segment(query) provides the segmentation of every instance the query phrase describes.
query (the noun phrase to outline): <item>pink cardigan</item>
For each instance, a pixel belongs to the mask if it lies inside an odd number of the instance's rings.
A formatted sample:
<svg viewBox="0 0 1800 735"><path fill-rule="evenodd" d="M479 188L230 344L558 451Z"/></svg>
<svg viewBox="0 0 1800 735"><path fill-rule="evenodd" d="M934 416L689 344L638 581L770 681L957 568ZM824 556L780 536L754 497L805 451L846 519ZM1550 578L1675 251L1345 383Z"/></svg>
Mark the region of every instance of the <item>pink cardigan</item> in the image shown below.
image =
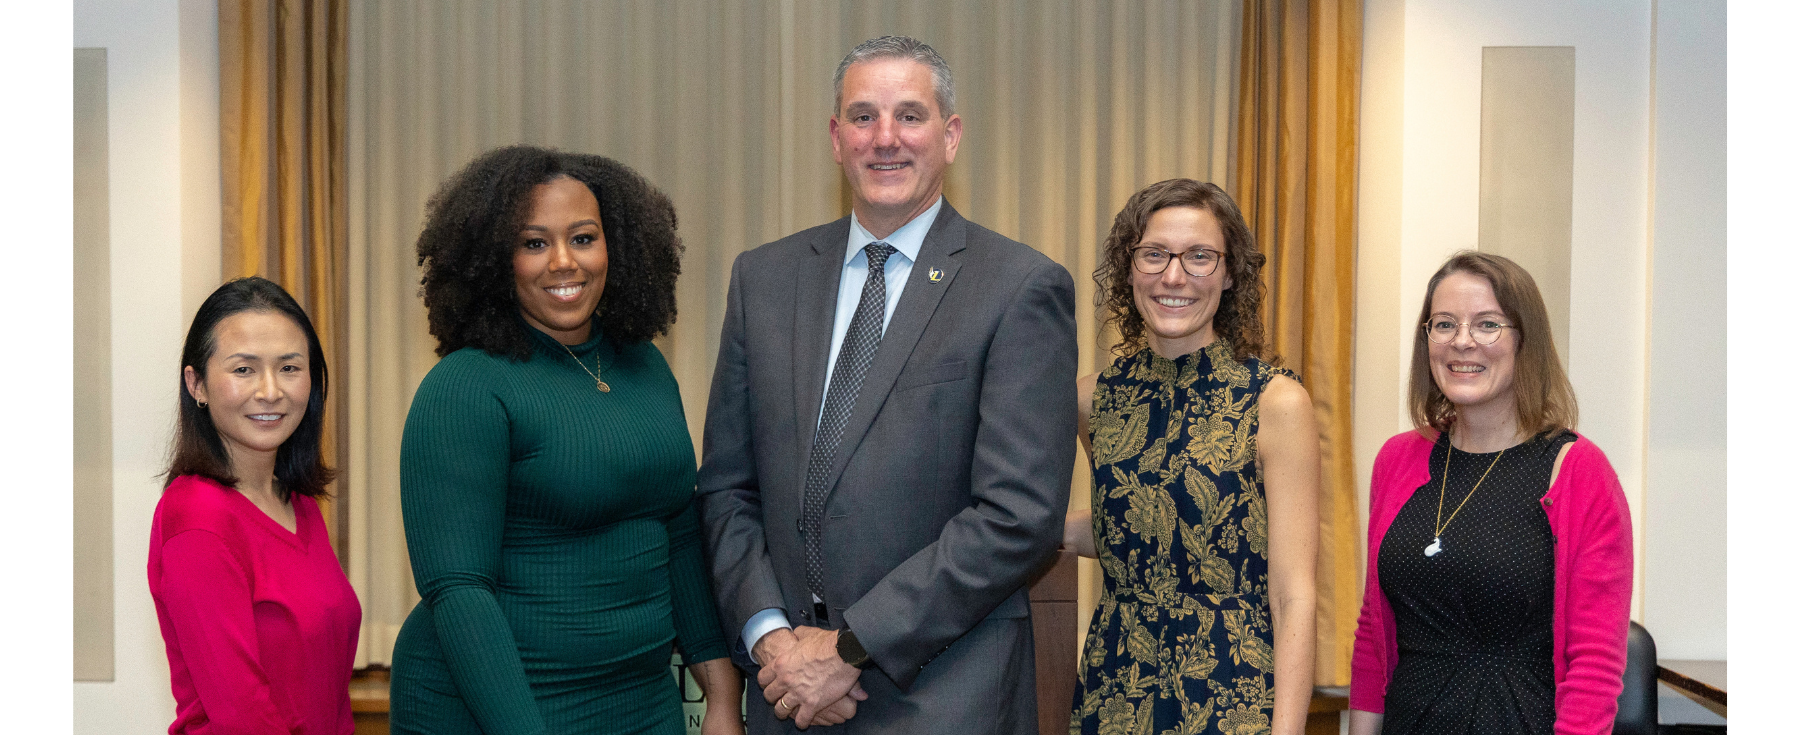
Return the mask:
<svg viewBox="0 0 1800 735"><path fill-rule="evenodd" d="M1631 523L1627 503L1616 475L1601 450L1585 437L1578 437L1541 502L1554 538L1553 652L1557 735L1611 733L1625 665L1633 566ZM1428 462L1434 441L1410 430L1390 439L1379 453L1373 469L1365 595L1355 640L1350 708L1377 713L1385 712L1385 691L1398 659L1394 612L1380 586L1378 566L1380 544L1396 515L1416 490L1430 479Z"/></svg>

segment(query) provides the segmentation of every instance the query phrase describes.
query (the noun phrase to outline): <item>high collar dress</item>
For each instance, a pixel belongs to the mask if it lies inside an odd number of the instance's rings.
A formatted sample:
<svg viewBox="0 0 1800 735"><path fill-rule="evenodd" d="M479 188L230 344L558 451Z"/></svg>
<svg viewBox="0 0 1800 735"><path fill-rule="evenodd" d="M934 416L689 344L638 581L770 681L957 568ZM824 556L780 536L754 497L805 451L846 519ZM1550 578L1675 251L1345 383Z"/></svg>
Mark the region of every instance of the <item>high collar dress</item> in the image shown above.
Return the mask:
<svg viewBox="0 0 1800 735"><path fill-rule="evenodd" d="M1091 411L1094 539L1105 581L1099 609L1091 622L1080 667L1070 731L1086 733L1243 733L1268 731L1273 710L1273 633L1268 600L1269 571L1267 506L1257 457L1258 397L1273 376L1293 374L1254 358L1236 361L1230 344L1222 337L1203 349L1170 361L1147 348L1116 360L1098 377Z"/></svg>

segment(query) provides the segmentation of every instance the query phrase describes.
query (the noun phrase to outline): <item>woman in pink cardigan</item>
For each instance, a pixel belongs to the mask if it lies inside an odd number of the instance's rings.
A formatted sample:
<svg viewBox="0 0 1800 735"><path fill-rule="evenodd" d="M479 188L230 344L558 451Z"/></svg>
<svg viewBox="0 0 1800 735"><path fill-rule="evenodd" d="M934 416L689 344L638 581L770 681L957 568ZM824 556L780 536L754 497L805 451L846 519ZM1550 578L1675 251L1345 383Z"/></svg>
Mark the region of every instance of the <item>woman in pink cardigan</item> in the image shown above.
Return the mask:
<svg viewBox="0 0 1800 735"><path fill-rule="evenodd" d="M1408 397L1416 429L1391 438L1376 458L1372 482L1365 598L1356 636L1350 703L1352 735L1383 733L1610 733L1622 684L1633 562L1629 513L1618 479L1601 450L1572 430L1577 415L1575 396L1558 360L1542 299L1531 276L1510 259L1464 251L1452 257L1431 279L1414 344Z"/></svg>

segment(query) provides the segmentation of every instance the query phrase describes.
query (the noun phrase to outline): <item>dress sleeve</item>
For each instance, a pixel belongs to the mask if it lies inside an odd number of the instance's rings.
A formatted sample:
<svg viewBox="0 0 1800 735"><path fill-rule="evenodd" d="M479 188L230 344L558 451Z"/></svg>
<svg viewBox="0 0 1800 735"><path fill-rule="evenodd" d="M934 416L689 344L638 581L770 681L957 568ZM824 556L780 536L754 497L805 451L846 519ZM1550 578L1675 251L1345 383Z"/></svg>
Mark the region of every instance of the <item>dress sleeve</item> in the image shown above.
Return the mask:
<svg viewBox="0 0 1800 735"><path fill-rule="evenodd" d="M259 659L249 575L220 537L205 530L186 530L163 542L159 596L176 634L176 642L213 733L257 735L300 732L297 722L274 703L265 671Z"/></svg>
<svg viewBox="0 0 1800 735"><path fill-rule="evenodd" d="M709 573L703 553L697 507L692 501L668 521L670 585L675 629L684 662L689 665L728 656L728 651L711 588Z"/></svg>
<svg viewBox="0 0 1800 735"><path fill-rule="evenodd" d="M416 586L429 612L453 682L462 700L487 735L543 733L546 726L529 687L514 636L494 594L501 563L510 453L508 417L495 389L499 379L489 379L468 362L453 363L454 354L431 371L416 393L404 430L401 453L401 498L406 539Z"/></svg>
<svg viewBox="0 0 1800 735"><path fill-rule="evenodd" d="M1578 547L1571 549L1567 568L1556 571L1570 580L1564 603L1566 675L1556 688L1556 734L1563 735L1610 733L1612 729L1625 666L1633 567L1631 522L1627 502L1615 472L1598 449L1578 454L1572 452L1564 468L1572 484L1562 496L1568 500L1580 499L1578 533L1565 533Z"/></svg>

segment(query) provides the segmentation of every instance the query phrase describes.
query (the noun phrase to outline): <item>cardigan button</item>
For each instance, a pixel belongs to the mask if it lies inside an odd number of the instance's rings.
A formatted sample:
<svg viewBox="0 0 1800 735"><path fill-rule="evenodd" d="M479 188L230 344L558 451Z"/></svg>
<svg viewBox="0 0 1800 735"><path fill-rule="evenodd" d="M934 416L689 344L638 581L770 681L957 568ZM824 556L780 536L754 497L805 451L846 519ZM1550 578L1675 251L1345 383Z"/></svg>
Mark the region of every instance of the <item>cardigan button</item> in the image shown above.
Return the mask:
<svg viewBox="0 0 1800 735"><path fill-rule="evenodd" d="M1547 506L1553 504L1554 500L1549 498L1545 498L1544 502Z"/></svg>

